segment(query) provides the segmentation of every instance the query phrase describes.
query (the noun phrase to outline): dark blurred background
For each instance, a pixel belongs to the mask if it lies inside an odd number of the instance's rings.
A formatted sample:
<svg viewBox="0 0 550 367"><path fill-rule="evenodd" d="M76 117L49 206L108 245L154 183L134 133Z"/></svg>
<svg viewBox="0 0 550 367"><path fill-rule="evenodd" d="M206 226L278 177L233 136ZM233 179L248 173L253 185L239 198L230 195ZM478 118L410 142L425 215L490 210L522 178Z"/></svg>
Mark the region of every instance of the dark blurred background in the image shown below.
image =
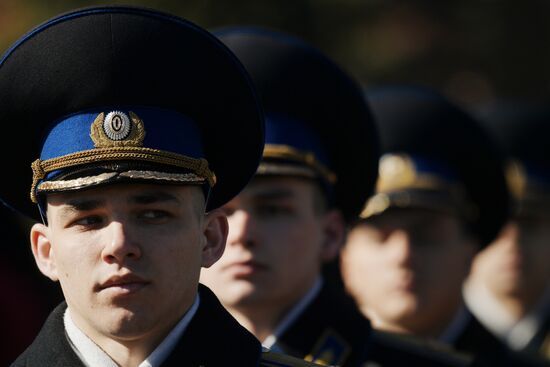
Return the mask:
<svg viewBox="0 0 550 367"><path fill-rule="evenodd" d="M427 1L355 0L235 0L229 1L197 0L131 0L109 2L113 4L137 4L172 12L208 29L241 24L266 26L293 33L316 45L334 59L366 86L389 82L411 82L436 87L458 102L469 105L489 102L496 98L523 97L540 99L547 96L550 86L550 2L542 0L523 1L497 0ZM102 4L107 2L73 0L0 0L0 49L4 50L31 27L59 13L79 7Z"/></svg>

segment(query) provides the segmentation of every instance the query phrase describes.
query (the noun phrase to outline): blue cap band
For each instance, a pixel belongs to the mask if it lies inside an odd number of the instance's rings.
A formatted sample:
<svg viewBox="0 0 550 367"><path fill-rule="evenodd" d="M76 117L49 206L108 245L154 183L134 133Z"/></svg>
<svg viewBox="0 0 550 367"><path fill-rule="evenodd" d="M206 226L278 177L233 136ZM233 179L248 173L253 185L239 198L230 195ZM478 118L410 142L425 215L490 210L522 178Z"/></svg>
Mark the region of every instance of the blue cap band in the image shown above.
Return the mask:
<svg viewBox="0 0 550 367"><path fill-rule="evenodd" d="M146 131L143 147L161 150L196 158L204 157L201 141L200 131L192 119L175 111L155 108L133 107L117 108L107 107L101 110L97 109L71 115L54 123L44 141L40 159L45 160L95 148L93 140L90 136L91 126L100 113L107 114L112 111L119 111L128 116L130 111L134 113L143 121Z"/></svg>

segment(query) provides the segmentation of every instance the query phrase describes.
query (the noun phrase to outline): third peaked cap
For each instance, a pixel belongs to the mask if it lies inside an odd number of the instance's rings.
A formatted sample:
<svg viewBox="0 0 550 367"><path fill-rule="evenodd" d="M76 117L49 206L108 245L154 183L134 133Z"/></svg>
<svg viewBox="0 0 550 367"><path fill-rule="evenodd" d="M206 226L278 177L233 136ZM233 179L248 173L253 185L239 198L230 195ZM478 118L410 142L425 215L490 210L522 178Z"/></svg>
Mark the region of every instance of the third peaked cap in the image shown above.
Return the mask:
<svg viewBox="0 0 550 367"><path fill-rule="evenodd" d="M503 156L492 138L479 122L471 115L437 91L426 87L406 85L389 85L368 90L367 96L379 127L382 149L382 160L388 155L401 154L406 155L414 168L408 171L408 176L415 175L424 181L410 180L402 175L400 186L388 182L387 187L394 187L394 191L408 191L412 202L412 193L420 195L417 205L423 205L422 200L440 200L442 196L426 195L442 191L437 187L462 188L465 196L457 206L469 203L473 204L468 209L468 221L476 235L480 238L482 246L489 243L497 234L507 218L509 207L509 198L503 168ZM394 165L393 170L399 168ZM381 172L381 178L385 175Z"/></svg>

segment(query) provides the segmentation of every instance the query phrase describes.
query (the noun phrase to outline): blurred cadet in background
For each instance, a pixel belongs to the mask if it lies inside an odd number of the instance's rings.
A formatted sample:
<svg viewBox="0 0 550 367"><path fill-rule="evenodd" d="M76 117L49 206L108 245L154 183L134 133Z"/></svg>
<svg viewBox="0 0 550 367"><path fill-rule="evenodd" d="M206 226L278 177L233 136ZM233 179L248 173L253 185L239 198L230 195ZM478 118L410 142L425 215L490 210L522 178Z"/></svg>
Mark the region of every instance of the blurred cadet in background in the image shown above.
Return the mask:
<svg viewBox="0 0 550 367"><path fill-rule="evenodd" d="M341 255L342 278L348 291L375 328L444 342L457 350L474 354L478 362L490 365L506 364L517 365L516 357L499 359L506 349L502 344L479 344L468 327L471 316L464 306L461 294L462 285L469 272L471 261L477 251L494 238L504 223L508 212L508 197L500 153L489 136L471 116L452 103L437 91L418 86L393 85L368 90L367 97L379 128L382 150L376 194L369 198L358 220L351 228Z"/></svg>
<svg viewBox="0 0 550 367"><path fill-rule="evenodd" d="M470 275L464 287L464 297L469 309L487 329L513 349L540 354L550 359L550 142L550 105L546 104L518 100L495 103L478 111L481 120L502 146L508 158L506 164L507 180L512 196L512 215L496 239L475 257Z"/></svg>
<svg viewBox="0 0 550 367"><path fill-rule="evenodd" d="M336 257L344 240L346 222L358 215L362 205L374 188L379 157L377 132L360 86L338 66L318 50L293 36L266 29L239 27L214 32L240 59L250 74L260 96L266 116L266 142L262 161L255 177L239 195L223 207L229 218L228 245L218 264L201 272L201 282L212 288L227 309L267 347L326 365L357 366L429 366L466 365L468 358L388 337L382 341L374 337L369 322L359 311L341 287L336 287L322 276L323 266Z"/></svg>

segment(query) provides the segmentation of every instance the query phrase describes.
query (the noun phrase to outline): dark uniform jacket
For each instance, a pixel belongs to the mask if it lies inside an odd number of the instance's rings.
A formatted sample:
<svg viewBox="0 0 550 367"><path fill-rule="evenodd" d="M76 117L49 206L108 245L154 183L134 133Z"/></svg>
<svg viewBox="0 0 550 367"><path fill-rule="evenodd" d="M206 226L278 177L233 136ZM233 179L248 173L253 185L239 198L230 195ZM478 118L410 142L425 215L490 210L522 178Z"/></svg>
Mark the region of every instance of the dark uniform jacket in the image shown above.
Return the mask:
<svg viewBox="0 0 550 367"><path fill-rule="evenodd" d="M210 290L204 286L200 285L200 305L195 315L182 336L180 341L162 366L195 367L233 366L237 367L258 366L266 367L275 366L314 366L303 361L286 356L263 351L260 342L237 322L222 306ZM73 350L65 333L63 318L67 305L64 301L51 314L40 332L32 344L17 359L11 366L16 367L22 366L31 367L84 367L83 363Z"/></svg>
<svg viewBox="0 0 550 367"><path fill-rule="evenodd" d="M279 337L274 348L288 354L316 362L320 364L354 367L418 366L469 366L472 359L468 356L455 353L449 348L436 346L408 337L403 337L392 334L373 331L368 320L362 315L353 302L345 293L335 286L325 283L318 295L287 330Z"/></svg>
<svg viewBox="0 0 550 367"><path fill-rule="evenodd" d="M548 314L546 318L533 338L527 345L524 350L527 353L539 354L544 358L550 360L550 309L548 309Z"/></svg>
<svg viewBox="0 0 550 367"><path fill-rule="evenodd" d="M467 322L452 344L456 350L465 352L476 356L477 365L484 366L509 366L528 367L543 366L550 367L550 361L546 361L542 358L523 352L517 352L510 349L487 329L481 323L470 311L468 311Z"/></svg>

